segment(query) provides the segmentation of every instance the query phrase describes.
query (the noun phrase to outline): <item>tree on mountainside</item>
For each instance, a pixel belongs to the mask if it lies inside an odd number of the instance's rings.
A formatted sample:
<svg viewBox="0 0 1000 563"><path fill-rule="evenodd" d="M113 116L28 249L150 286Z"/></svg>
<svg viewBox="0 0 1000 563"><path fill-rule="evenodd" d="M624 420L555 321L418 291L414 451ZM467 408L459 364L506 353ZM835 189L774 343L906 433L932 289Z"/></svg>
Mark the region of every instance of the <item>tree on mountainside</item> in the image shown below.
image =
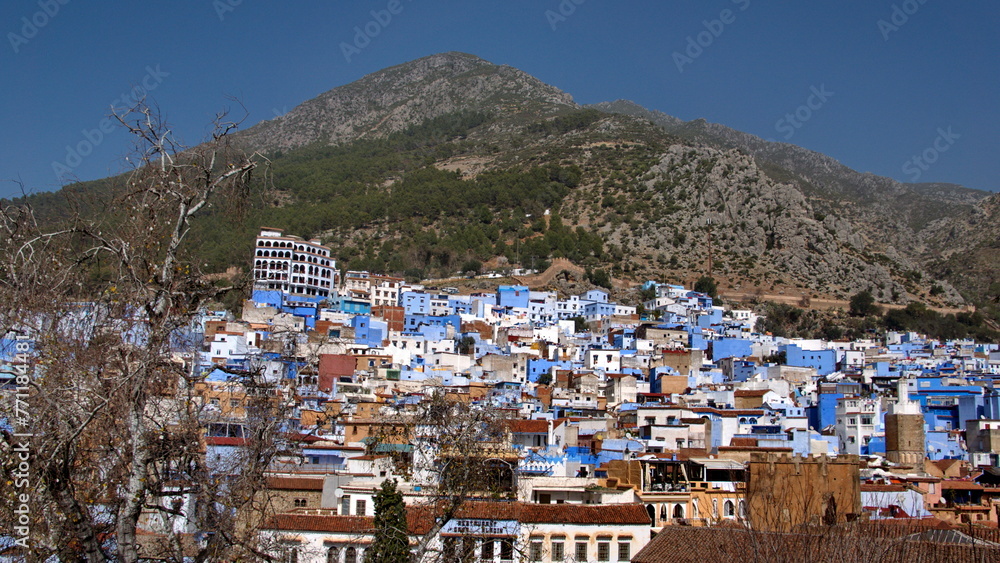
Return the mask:
<svg viewBox="0 0 1000 563"><path fill-rule="evenodd" d="M861 291L851 297L849 307L849 311L852 316L864 317L881 314L881 308L876 304L874 296L868 291Z"/></svg>
<svg viewBox="0 0 1000 563"><path fill-rule="evenodd" d="M714 278L705 274L699 278L694 284L693 289L696 292L706 294L714 299L718 297L717 292L717 284Z"/></svg>

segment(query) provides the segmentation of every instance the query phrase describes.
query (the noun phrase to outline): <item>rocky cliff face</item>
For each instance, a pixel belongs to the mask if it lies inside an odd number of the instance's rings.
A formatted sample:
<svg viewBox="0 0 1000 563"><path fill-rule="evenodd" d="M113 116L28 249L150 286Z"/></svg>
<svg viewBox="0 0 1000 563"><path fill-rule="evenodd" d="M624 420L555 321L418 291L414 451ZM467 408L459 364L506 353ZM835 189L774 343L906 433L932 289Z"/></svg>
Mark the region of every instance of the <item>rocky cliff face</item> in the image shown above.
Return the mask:
<svg viewBox="0 0 1000 563"><path fill-rule="evenodd" d="M921 284L912 282L926 275L956 280L964 291L983 285L982 281L970 286L965 277L955 277L958 271L982 279L984 267L989 261L974 257L981 253L989 254L989 236L978 236L984 230L973 227L987 223L983 218L992 216L989 192L941 183L908 184L867 173L860 173L825 155L786 143L769 142L761 138L702 120L686 122L659 112L650 111L629 101L620 100L593 105L597 109L649 119L670 133L697 145L734 149L751 157L762 172L774 181L791 185L807 199L813 215L832 219L853 233L849 247L840 248L840 252L856 253L858 259L873 263L902 283L881 291L882 295L904 295L902 285L912 293L920 293ZM960 302L952 287L940 284L951 303ZM890 287L885 278L860 277L886 289ZM829 280L831 272L816 272ZM964 267L954 263L956 259L963 260Z"/></svg>
<svg viewBox="0 0 1000 563"><path fill-rule="evenodd" d="M845 297L862 290L872 291L880 301L898 301L916 297L920 287L907 288L901 274L921 268L897 252L882 253L849 218L818 211L808 197L793 184L775 182L758 167L754 159L738 150L676 144L669 147L659 162L644 174L644 180L625 190L629 205L582 205L589 220L610 242L628 250L626 260L657 262L666 269L707 272L710 240L714 274L724 280L760 287L795 286L818 293ZM613 195L597 186L574 195L576 202L602 202ZM961 298L949 284L944 284L945 299L961 303Z"/></svg>

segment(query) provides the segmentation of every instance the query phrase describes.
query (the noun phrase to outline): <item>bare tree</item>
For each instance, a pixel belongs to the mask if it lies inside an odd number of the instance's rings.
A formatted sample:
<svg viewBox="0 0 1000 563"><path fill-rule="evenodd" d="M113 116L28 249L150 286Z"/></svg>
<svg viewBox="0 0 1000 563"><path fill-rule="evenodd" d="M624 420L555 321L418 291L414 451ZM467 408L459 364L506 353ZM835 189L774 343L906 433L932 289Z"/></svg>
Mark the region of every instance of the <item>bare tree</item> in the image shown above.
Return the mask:
<svg viewBox="0 0 1000 563"><path fill-rule="evenodd" d="M132 562L151 556L173 559L215 560L264 551L257 548L251 505L273 452L276 402L254 372L242 374L250 398L243 448L224 464L206 460L201 407L193 393L198 358L186 338L201 307L224 292L203 278L186 243L193 222L212 206L224 206L229 219L238 219L247 204L251 178L259 159L232 146L230 136L239 123L219 114L210 141L190 149L180 146L154 109L141 104L115 116L135 138L134 169L88 207L105 209L93 217L79 212L80 204L56 225L40 225L29 205L9 205L0 214L0 300L11 305L0 312L0 332L24 334L33 343L23 421L30 456L30 526L21 546L24 558ZM163 535L145 543L136 530L159 521ZM12 432L5 435L4 448L10 451L19 444ZM5 464L3 480L14 476Z"/></svg>
<svg viewBox="0 0 1000 563"><path fill-rule="evenodd" d="M386 453L394 457L398 472L426 492L425 508L435 520L414 548L413 560L430 561L472 560L475 541L464 541L457 544L438 545L434 540L448 522L468 509L474 500L516 499L516 475L518 456L511 446L508 423L513 413L483 402L476 404L456 399L438 388L418 404L399 408L384 417L384 422L367 446L372 453ZM412 445L412 450L400 450L392 444Z"/></svg>

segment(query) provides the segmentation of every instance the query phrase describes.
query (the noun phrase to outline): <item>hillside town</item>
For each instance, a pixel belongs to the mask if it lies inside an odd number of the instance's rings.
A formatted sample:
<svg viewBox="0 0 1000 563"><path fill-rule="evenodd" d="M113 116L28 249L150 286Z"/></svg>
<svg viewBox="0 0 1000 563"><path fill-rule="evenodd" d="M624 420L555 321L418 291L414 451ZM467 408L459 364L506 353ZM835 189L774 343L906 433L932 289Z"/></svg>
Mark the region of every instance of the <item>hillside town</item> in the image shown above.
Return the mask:
<svg viewBox="0 0 1000 563"><path fill-rule="evenodd" d="M410 548L416 555L448 561L687 561L674 547L682 545L703 562L717 532L765 531L780 534L810 526L857 522L906 524L899 530L932 530L966 538L940 544L997 557L1000 540L1000 350L996 344L933 340L914 333L892 333L857 341L791 340L758 331L758 315L747 309L732 309L684 286L648 281L640 287L651 298L638 307L613 302L608 290L594 289L572 296L513 284L471 293L363 271L341 271L325 245L266 228L257 235L252 259L254 286L238 317L225 310L205 311L185 334L197 350L178 348L176 360L190 366L201 416L205 459L224 459L249 440L246 421L254 416L246 377L252 374L284 408L282 441L268 471L263 529L280 561L359 563L372 543L379 493L389 482L404 498ZM204 542L186 516L197 509L197 494L179 491L146 510L140 526L147 542L171 530ZM30 349L30 341L10 335L3 346L5 388L13 391L18 351ZM873 539L895 550L903 533Z"/></svg>

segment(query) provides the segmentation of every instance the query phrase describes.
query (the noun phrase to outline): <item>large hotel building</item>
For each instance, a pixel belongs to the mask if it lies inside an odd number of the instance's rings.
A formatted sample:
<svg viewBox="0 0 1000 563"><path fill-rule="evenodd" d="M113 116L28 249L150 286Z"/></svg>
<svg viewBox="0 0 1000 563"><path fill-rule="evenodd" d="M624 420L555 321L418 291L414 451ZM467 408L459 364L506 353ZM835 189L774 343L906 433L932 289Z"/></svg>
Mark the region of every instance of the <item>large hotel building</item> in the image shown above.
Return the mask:
<svg viewBox="0 0 1000 563"><path fill-rule="evenodd" d="M254 289L280 291L288 297L327 298L336 288L339 276L335 262L330 256L330 249L315 239L307 241L297 236L285 235L281 229L263 228L257 238L254 256Z"/></svg>

